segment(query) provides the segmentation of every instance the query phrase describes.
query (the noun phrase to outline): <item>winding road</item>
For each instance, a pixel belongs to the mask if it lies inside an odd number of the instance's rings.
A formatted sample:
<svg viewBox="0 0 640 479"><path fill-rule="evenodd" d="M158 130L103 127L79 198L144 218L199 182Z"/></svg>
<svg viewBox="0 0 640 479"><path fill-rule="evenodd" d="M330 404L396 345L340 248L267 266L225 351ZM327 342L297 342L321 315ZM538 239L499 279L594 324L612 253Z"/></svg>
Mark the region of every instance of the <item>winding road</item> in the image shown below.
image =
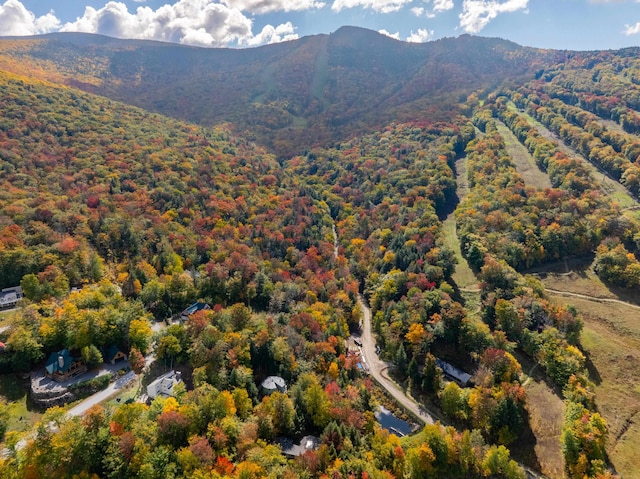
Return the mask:
<svg viewBox="0 0 640 479"><path fill-rule="evenodd" d="M363 325L361 338L362 342L363 360L366 364L371 375L395 400L405 408L410 411L425 424L435 424L434 414L427 411L422 407L418 405L415 400L407 396L405 392L394 382L382 373L388 368L388 365L379 359L376 353L376 347L371 328L371 311L360 294L358 297L358 303L363 313Z"/></svg>

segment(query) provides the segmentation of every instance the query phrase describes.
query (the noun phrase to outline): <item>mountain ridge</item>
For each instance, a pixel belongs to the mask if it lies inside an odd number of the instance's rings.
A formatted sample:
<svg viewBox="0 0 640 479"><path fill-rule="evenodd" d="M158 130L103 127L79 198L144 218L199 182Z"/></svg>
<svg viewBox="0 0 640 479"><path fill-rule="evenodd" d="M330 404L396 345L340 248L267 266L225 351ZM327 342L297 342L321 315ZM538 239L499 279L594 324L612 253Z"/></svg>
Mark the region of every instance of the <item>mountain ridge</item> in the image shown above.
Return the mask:
<svg viewBox="0 0 640 479"><path fill-rule="evenodd" d="M273 149L281 156L290 156L298 151L298 144L316 144L345 137L366 128L373 128L399 117L405 119L422 115L430 110L434 121L450 119L458 113L457 100L475 90L498 86L507 78L521 77L532 78L538 64L562 61L567 53L523 47L506 40L465 35L421 44L402 42L371 30L346 25L334 32L249 49L205 48L142 40L125 40L82 33L56 33L36 37L0 39L0 68L17 73L29 72L36 77L78 88L155 112L206 126L231 122L239 132L246 133Z"/></svg>

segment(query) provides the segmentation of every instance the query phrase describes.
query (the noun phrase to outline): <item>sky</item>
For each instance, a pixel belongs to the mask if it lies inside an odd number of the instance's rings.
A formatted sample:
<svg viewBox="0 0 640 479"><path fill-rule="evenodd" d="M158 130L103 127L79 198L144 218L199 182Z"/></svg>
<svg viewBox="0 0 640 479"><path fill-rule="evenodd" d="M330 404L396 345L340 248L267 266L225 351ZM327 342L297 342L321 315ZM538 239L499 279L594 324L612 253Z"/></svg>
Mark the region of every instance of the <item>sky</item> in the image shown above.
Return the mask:
<svg viewBox="0 0 640 479"><path fill-rule="evenodd" d="M545 48L580 50L614 49L640 45L640 0L120 0L0 0L0 36L20 36L62 31L77 31L102 34L120 38L146 39L209 47L248 47L290 40L309 35L330 33L345 25L358 26L375 30L402 41L422 42L468 34L504 38L526 46Z"/></svg>

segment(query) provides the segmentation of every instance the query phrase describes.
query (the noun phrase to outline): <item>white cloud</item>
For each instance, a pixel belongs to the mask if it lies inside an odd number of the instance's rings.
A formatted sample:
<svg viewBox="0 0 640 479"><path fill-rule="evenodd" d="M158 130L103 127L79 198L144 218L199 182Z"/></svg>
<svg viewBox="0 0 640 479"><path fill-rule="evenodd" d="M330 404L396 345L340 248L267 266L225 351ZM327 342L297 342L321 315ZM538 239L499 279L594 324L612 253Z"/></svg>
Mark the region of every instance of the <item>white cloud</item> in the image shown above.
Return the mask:
<svg viewBox="0 0 640 479"><path fill-rule="evenodd" d="M477 33L483 29L488 23L502 13L513 12L526 9L528 4L528 0L508 0L504 1L494 0L464 0L463 6L463 10L459 15L460 25L467 33Z"/></svg>
<svg viewBox="0 0 640 479"><path fill-rule="evenodd" d="M295 27L289 22L279 25L276 27L267 24L262 30L261 33L248 40L245 44L252 46L264 44L269 44L298 39L300 37L295 32Z"/></svg>
<svg viewBox="0 0 640 479"><path fill-rule="evenodd" d="M626 35L632 35L639 34L640 32L640 22L637 22L635 25L631 25L625 24L625 28L624 33Z"/></svg>
<svg viewBox="0 0 640 479"><path fill-rule="evenodd" d="M418 29L418 32L414 33L412 30L410 36L407 37L406 41L412 43L423 43L428 41L433 35L433 30L422 29Z"/></svg>
<svg viewBox="0 0 640 479"><path fill-rule="evenodd" d="M254 36L252 32L252 20L244 15L240 10L221 3L215 3L210 0L180 0L172 5L165 4L156 10L141 5L133 13L129 12L125 4L111 0L103 7L97 10L91 7L86 8L83 16L62 26L61 31L77 31L103 34L120 38L130 38L155 40L201 46L216 47L232 44L245 45L254 45L269 43L297 38L292 25L288 23L274 27L270 25L265 26L259 34Z"/></svg>
<svg viewBox="0 0 640 479"><path fill-rule="evenodd" d="M433 8L434 12L439 12L446 11L450 10L454 8L454 4L453 0L434 0L434 6Z"/></svg>
<svg viewBox="0 0 640 479"><path fill-rule="evenodd" d="M331 7L335 12L339 12L344 9L357 7L368 8L381 13L389 13L399 11L404 6L412 2L414 0L334 0L334 1Z"/></svg>
<svg viewBox="0 0 640 479"><path fill-rule="evenodd" d="M378 30L378 33L382 34L397 40L400 40L400 36L399 32L393 33L391 33L384 29L380 29L382 30Z"/></svg>
<svg viewBox="0 0 640 479"><path fill-rule="evenodd" d="M52 12L37 18L33 13L26 9L22 3L18 0L7 0L4 4L0 5L0 35L5 36L19 36L40 34L54 31L59 28L60 22Z"/></svg>
<svg viewBox="0 0 640 479"><path fill-rule="evenodd" d="M439 13L450 10L454 8L454 0L433 0L433 6L430 10L423 7L414 7L410 9L411 12L414 16L419 17L424 15L428 18L435 18ZM430 0L426 0L425 3L430 3Z"/></svg>
<svg viewBox="0 0 640 479"><path fill-rule="evenodd" d="M123 2L110 1L101 8L86 7L83 15L74 21L62 25L52 12L37 18L18 0L7 0L0 8L0 35L30 35L55 31L97 33L120 38L144 39L211 47L234 45L256 45L291 40L299 37L290 21L277 26L267 25L255 36L252 31L253 20L245 15L240 8L223 3L216 3L212 0L179 0L170 5L166 4L155 10L147 6L139 6L131 13ZM266 3L261 3L257 0L237 0L247 4L238 7L249 8L250 1L255 9L266 8ZM295 0L295 5L307 4L320 5L313 0ZM285 0L273 0L283 5ZM224 0L230 4L236 0Z"/></svg>
<svg viewBox="0 0 640 479"><path fill-rule="evenodd" d="M261 14L280 11L288 12L293 11L301 11L325 7L325 3L314 0L220 0L226 5L231 8L236 8L239 10L257 14Z"/></svg>

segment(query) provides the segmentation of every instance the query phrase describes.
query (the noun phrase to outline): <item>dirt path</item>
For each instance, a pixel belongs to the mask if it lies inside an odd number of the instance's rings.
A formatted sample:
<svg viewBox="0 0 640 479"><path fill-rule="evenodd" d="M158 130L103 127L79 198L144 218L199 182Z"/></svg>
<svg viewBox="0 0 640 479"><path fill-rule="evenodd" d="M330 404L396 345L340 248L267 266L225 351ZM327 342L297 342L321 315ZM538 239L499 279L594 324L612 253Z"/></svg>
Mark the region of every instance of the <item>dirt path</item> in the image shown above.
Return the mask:
<svg viewBox="0 0 640 479"><path fill-rule="evenodd" d="M596 302L601 302L615 303L637 309L640 309L640 306L620 300L611 298L605 298L587 295L583 294L557 290L548 288L545 288L545 291L554 295L574 297Z"/></svg>

